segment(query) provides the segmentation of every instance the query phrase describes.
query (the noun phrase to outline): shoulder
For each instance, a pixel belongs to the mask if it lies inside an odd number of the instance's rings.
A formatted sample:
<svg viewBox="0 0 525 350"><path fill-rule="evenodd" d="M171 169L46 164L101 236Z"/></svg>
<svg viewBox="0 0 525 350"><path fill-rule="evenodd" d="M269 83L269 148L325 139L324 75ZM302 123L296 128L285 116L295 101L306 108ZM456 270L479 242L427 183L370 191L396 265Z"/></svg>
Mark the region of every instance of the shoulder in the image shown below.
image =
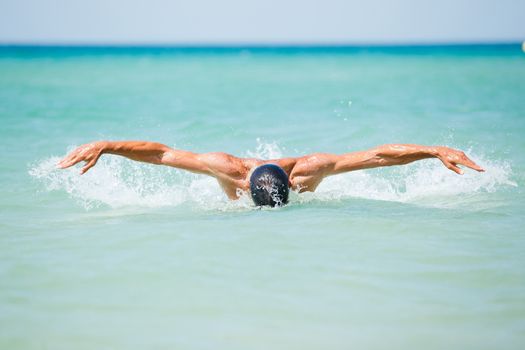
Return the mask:
<svg viewBox="0 0 525 350"><path fill-rule="evenodd" d="M299 173L306 174L323 173L331 169L337 160L337 156L332 154L326 153L311 153L313 154L306 155L297 159L296 167L295 165L294 169L294 173L299 174Z"/></svg>
<svg viewBox="0 0 525 350"><path fill-rule="evenodd" d="M244 158L239 158L230 154L222 152L211 152L198 155L199 160L208 168L211 174L217 177L223 177L225 176L233 178L244 178L247 171L247 169Z"/></svg>

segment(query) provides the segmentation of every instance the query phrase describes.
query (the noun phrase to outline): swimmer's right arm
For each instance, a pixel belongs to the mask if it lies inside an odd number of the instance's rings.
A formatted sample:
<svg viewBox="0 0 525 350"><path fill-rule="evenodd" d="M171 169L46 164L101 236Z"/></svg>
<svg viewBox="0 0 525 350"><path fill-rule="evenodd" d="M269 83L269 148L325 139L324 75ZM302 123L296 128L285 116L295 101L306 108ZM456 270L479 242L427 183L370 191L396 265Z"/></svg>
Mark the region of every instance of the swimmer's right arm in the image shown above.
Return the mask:
<svg viewBox="0 0 525 350"><path fill-rule="evenodd" d="M81 170L81 174L83 174L96 164L102 154L112 154L122 156L137 161L155 164L171 166L198 173L212 175L209 167L202 155L186 151L173 149L160 143L143 141L98 141L80 146L65 157L57 165L61 168L67 168L83 161L86 163Z"/></svg>

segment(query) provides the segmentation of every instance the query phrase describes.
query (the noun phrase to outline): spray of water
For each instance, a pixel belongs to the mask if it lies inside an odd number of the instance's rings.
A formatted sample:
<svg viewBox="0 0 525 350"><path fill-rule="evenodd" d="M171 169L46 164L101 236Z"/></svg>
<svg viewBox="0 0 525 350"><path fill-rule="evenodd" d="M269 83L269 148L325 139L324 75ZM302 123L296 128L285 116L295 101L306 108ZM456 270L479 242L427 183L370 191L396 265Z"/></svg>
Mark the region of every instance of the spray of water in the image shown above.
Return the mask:
<svg viewBox="0 0 525 350"><path fill-rule="evenodd" d="M181 171L176 169L133 162L119 157L103 156L94 168L84 175L79 176L79 167L63 170L55 168L60 157L47 158L31 166L29 170L30 175L43 184L44 189L48 191L64 191L87 209L103 205L113 207L139 206L148 207L176 206L190 204L204 209L221 210L249 209L254 207L249 196L243 193L239 201L229 201L213 178ZM476 202L483 194L518 185L511 180L511 167L507 162L486 159L482 156L470 153L474 160L486 168L485 174L467 170L464 176L458 176L442 166L438 160L426 160L402 167L358 171L326 178L315 193L292 194L291 202L302 203L313 201L330 201L351 198L392 201L435 207L444 207L453 208ZM266 159L283 157L281 149L275 142L267 143L259 140L255 151L247 151L245 156Z"/></svg>

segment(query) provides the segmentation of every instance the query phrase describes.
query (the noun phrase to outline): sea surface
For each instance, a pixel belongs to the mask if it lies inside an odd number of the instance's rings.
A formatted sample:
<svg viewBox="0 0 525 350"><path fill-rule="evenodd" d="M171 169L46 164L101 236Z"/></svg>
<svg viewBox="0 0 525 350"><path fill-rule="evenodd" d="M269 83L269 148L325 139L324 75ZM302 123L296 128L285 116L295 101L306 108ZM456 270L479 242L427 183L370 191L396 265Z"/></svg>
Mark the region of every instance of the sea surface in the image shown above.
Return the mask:
<svg viewBox="0 0 525 350"><path fill-rule="evenodd" d="M525 349L525 55L518 44L487 46L173 48L141 47L0 47L0 349L284 349ZM468 170L462 177L449 171L437 160L424 160L407 166L358 171L325 179L316 193L292 194L290 205L275 209L256 209L247 197L231 203L212 178L105 155L89 173L79 176L79 167L58 171L54 164L74 147L95 140L149 140L197 152L222 151L241 156L270 158L320 152L346 153L388 143L413 143L460 148L487 170L484 174Z"/></svg>

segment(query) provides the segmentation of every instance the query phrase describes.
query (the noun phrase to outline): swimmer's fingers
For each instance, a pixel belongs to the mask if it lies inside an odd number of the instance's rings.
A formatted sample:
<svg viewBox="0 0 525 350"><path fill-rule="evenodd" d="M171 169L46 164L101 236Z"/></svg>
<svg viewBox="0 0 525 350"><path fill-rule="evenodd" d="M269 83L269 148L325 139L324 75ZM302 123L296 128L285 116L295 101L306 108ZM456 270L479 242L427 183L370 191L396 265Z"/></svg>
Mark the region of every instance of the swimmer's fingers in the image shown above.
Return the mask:
<svg viewBox="0 0 525 350"><path fill-rule="evenodd" d="M86 161L86 165L82 168L80 173L83 174L89 170L90 168L94 166L100 157L100 153L92 155L84 156L81 157L77 155L73 155L72 157L67 157L62 161L58 163L58 167L59 167L63 169L68 168L82 161Z"/></svg>
<svg viewBox="0 0 525 350"><path fill-rule="evenodd" d="M100 154L98 155L89 161L88 161L86 165L82 168L80 173L81 175L87 172L90 168L94 166L98 160L100 156Z"/></svg>
<svg viewBox="0 0 525 350"><path fill-rule="evenodd" d="M479 172L484 172L485 170L478 165L465 155L463 153L460 157L460 161L459 159L456 163L462 165L466 166L466 167L470 168Z"/></svg>
<svg viewBox="0 0 525 350"><path fill-rule="evenodd" d="M441 158L439 158L448 169L460 175L463 175L463 170L458 167L453 163L445 159Z"/></svg>
<svg viewBox="0 0 525 350"><path fill-rule="evenodd" d="M102 147L96 147L96 144L88 144L79 147L72 152L58 163L57 166L63 169L68 168L84 160L87 164L82 168L81 173L82 175L95 165L99 158L102 153Z"/></svg>
<svg viewBox="0 0 525 350"><path fill-rule="evenodd" d="M465 155L465 153L461 151L446 147L440 147L437 157L440 159L447 168L461 175L464 173L463 170L458 167L458 165L462 165L482 173L485 170L482 168Z"/></svg>
<svg viewBox="0 0 525 350"><path fill-rule="evenodd" d="M68 168L78 163L83 160L83 157L80 157L77 150L75 150L67 156L60 161L57 165L58 167L63 169Z"/></svg>

